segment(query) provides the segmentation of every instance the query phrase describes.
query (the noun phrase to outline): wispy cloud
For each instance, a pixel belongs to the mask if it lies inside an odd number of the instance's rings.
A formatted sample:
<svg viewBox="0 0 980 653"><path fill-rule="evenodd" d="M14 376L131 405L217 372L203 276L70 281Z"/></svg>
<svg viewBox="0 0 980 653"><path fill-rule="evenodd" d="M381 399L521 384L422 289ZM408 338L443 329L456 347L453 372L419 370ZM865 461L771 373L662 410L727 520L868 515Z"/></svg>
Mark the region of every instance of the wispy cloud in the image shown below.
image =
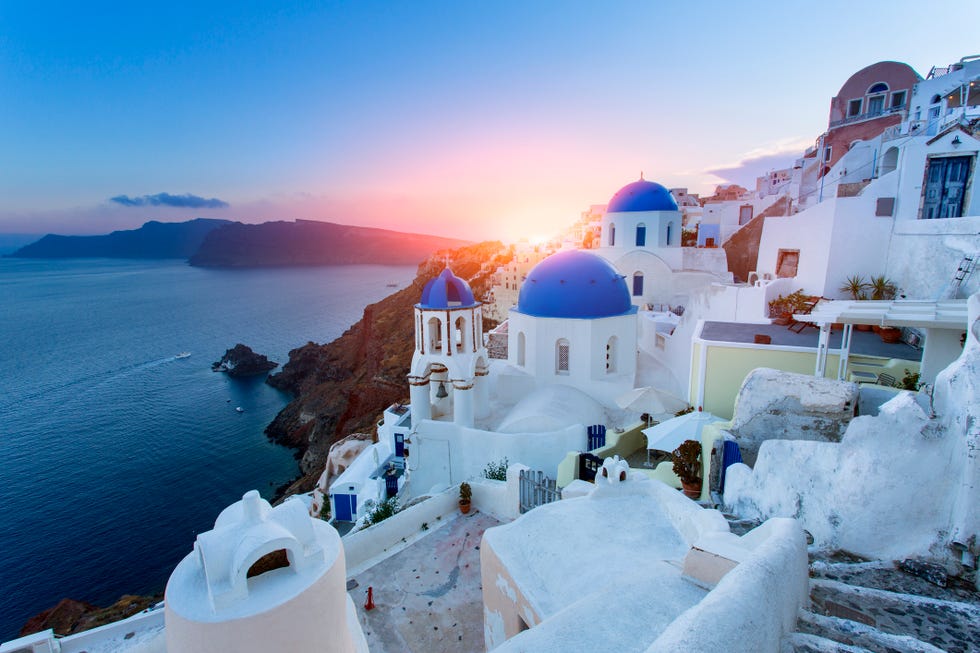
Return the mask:
<svg viewBox="0 0 980 653"><path fill-rule="evenodd" d="M773 169L779 169L787 167L792 164L794 160L800 157L808 146L812 145L812 139L785 139L759 147L753 149L745 153L740 160L731 163L721 164L708 168L705 172L726 181L754 185L756 177L764 174Z"/></svg>
<svg viewBox="0 0 980 653"><path fill-rule="evenodd" d="M155 206L165 206L183 208L226 208L230 204L217 198L205 198L191 194L175 195L166 192L153 195L147 195L132 197L125 195L121 195L110 198L110 201L128 207Z"/></svg>

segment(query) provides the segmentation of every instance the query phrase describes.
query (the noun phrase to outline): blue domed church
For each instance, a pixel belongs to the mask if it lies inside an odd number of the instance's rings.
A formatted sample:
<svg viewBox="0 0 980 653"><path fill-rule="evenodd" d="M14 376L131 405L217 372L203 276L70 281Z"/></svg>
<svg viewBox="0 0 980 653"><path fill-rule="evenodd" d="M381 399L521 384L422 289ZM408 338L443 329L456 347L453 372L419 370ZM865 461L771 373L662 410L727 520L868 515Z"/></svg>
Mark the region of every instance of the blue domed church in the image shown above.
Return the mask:
<svg viewBox="0 0 980 653"><path fill-rule="evenodd" d="M605 259L585 250L570 250L557 253L545 259L530 271L521 288L517 306L510 310L508 333L508 361L512 367L535 378L539 384L556 383L574 386L588 394L609 396L632 388L636 369L636 313L627 284L622 275Z"/></svg>
<svg viewBox="0 0 980 653"><path fill-rule="evenodd" d="M642 174L640 179L625 186L615 193L608 203L602 220L599 246L595 251L615 266L625 277L632 301L638 305L653 304L683 304L690 290L715 280L726 281L731 279L723 249L681 248L682 214L669 190L661 184L643 179Z"/></svg>

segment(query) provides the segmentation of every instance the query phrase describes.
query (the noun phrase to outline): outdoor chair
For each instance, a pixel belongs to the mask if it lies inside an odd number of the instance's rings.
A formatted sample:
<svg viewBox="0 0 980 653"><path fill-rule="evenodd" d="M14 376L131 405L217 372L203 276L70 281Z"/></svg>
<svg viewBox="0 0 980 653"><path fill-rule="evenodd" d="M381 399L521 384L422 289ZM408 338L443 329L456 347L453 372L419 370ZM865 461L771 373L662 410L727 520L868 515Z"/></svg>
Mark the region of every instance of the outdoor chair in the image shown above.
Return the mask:
<svg viewBox="0 0 980 653"><path fill-rule="evenodd" d="M810 314L812 311L823 298L819 296L809 296L802 309L795 312L798 314ZM791 331L798 333L802 332L808 325L816 328L817 324L807 321L798 321L793 319L787 328Z"/></svg>
<svg viewBox="0 0 980 653"><path fill-rule="evenodd" d="M897 387L897 382L894 376L886 373L879 373L877 377L877 385L893 387Z"/></svg>

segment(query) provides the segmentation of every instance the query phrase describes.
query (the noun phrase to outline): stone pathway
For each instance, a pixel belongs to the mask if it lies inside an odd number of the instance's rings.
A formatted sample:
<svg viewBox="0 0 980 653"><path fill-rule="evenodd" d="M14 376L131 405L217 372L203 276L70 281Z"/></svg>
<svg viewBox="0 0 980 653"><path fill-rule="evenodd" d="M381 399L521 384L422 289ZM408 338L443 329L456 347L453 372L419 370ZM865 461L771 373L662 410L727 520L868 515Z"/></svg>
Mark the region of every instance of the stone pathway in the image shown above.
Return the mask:
<svg viewBox="0 0 980 653"><path fill-rule="evenodd" d="M968 570L962 577L947 577L945 568L918 561L905 561L899 564L888 561L872 561L841 551L830 553L812 551L810 563L810 609L800 611L796 632L784 637L780 653L980 653L980 593L975 589L973 571ZM725 514L732 532L740 535L757 526L758 522Z"/></svg>
<svg viewBox="0 0 980 653"><path fill-rule="evenodd" d="M484 651L483 607L479 557L479 548L484 530L500 522L475 510L468 515L456 517L447 523L429 525L433 531L404 550L350 579L348 584L358 583L349 592L358 608L358 616L372 653L438 653ZM368 586L373 587L375 609L368 611L364 608Z"/></svg>
<svg viewBox="0 0 980 653"><path fill-rule="evenodd" d="M813 612L862 623L888 634L905 635L930 644L950 653L964 653L980 651L980 606L959 602L905 594L847 584L831 580L811 579L811 596Z"/></svg>

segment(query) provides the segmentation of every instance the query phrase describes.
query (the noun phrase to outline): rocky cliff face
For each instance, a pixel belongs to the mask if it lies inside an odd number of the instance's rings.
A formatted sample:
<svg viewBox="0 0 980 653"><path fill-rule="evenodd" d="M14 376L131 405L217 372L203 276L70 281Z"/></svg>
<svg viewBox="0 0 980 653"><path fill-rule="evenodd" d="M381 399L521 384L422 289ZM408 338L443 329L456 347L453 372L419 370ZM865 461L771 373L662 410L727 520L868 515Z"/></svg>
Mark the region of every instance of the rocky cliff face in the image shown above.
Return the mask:
<svg viewBox="0 0 980 653"><path fill-rule="evenodd" d="M414 348L413 307L418 301L425 283L440 272L449 256L449 264L457 275L468 280L476 296L481 297L489 287L492 272L510 259L511 253L498 242L487 242L457 249L437 252L422 264L412 284L379 302L366 307L362 319L331 344L321 345L311 342L290 352L289 361L280 372L269 377L267 383L296 396L265 430L277 442L299 449L302 453L300 465L302 477L286 490L286 494L311 490L323 470L330 446L345 435L360 431L373 433L384 409L394 402L408 402L407 376Z"/></svg>

